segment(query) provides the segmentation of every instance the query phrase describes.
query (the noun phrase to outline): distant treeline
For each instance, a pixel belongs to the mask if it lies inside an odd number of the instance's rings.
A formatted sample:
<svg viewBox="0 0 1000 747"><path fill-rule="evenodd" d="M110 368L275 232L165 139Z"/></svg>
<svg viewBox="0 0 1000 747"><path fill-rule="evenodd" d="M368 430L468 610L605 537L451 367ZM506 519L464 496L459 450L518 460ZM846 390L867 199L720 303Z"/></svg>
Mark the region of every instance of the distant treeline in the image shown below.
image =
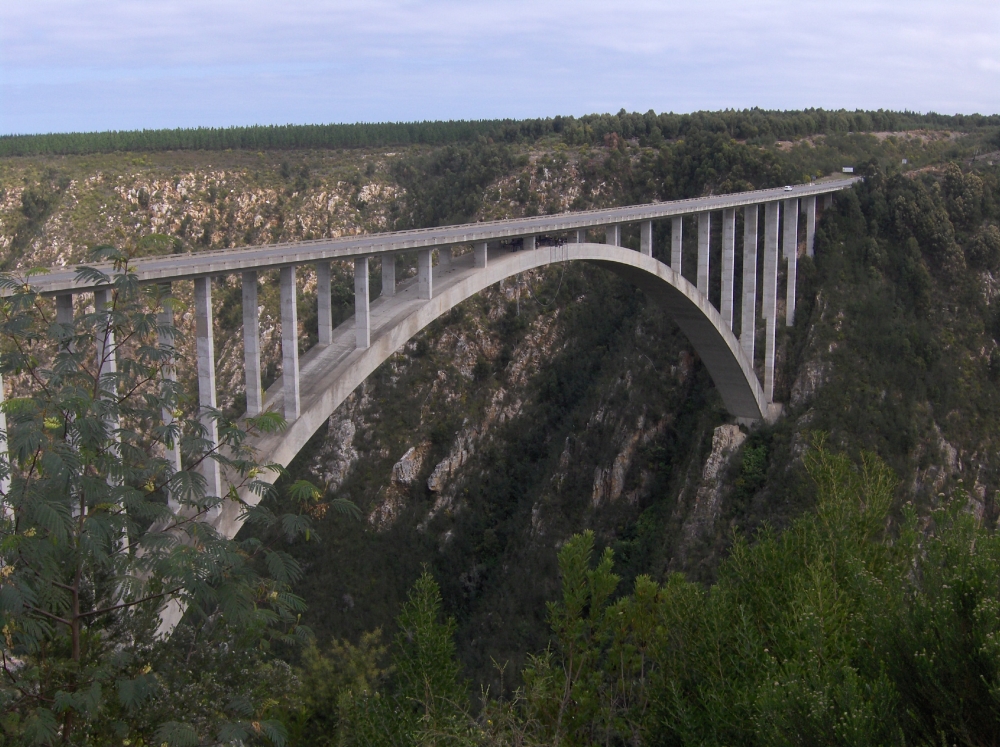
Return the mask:
<svg viewBox="0 0 1000 747"><path fill-rule="evenodd" d="M686 114L627 113L623 108L619 113L523 120L499 120L261 126L0 136L0 156L67 155L120 152L150 152L176 150L279 150L403 146L416 144L441 145L471 141L482 138L500 142L532 141L549 134L561 136L568 144L603 143L612 133L627 139L636 138L654 145L662 139L675 139L695 130L728 133L731 137L749 140L851 132L892 131L922 128L968 130L1000 126L1000 115L947 115L884 111L826 111L818 108L801 111L732 110Z"/></svg>

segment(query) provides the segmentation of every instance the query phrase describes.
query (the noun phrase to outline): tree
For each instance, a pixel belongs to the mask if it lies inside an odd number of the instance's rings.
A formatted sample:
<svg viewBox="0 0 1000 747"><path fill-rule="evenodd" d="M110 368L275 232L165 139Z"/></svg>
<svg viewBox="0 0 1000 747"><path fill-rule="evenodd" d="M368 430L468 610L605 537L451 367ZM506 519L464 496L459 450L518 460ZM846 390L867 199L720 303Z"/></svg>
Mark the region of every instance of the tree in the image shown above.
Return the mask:
<svg viewBox="0 0 1000 747"><path fill-rule="evenodd" d="M218 444L210 443L203 420L183 414L189 400L169 374L177 330L157 314L178 304L158 287L139 285L128 255L106 247L97 256L112 261L110 273L81 267L79 280L108 288L107 300L68 324L54 320L51 305L23 279L0 275L0 372L12 382L15 394L3 403L9 459L0 457L0 630L2 734L12 744L135 744L141 740L178 745L233 740L283 742L283 727L268 717L268 701L286 678L259 654L273 639L300 640L310 635L297 621L304 604L288 590L301 571L290 555L270 548L265 539L278 531L292 537L310 530L307 511L277 516L262 506L239 502L245 519L263 528L256 538L230 541L204 520L245 488L263 498L274 491L260 476L276 466L258 464L248 444L252 435L281 428L285 423L273 412L236 422L217 412L201 413L218 423ZM220 463L230 487L226 496L208 495L199 468L207 459ZM180 631L171 636L157 635L162 609L170 602L187 609ZM291 495L305 509L313 510L318 493L307 484L295 484ZM271 667L263 689L246 668ZM169 456L177 444L184 458L178 470ZM199 692L207 702L176 706Z"/></svg>

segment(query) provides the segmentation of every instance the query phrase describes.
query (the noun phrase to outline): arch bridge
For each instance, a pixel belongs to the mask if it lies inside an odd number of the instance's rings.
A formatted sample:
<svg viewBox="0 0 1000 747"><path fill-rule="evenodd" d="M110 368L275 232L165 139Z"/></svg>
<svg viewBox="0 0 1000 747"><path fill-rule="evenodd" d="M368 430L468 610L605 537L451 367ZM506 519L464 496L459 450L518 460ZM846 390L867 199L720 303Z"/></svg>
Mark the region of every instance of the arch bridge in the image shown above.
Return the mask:
<svg viewBox="0 0 1000 747"><path fill-rule="evenodd" d="M225 274L241 274L248 416L272 409L283 414L289 426L280 433L263 435L254 445L262 462L287 465L342 402L376 368L430 322L490 285L528 270L571 261L585 261L606 268L638 286L676 321L706 366L731 415L748 420L774 420L781 408L773 402L775 340L779 311L779 253L786 262L784 320L790 326L794 322L797 260L800 252L799 213L805 216L804 253L812 256L818 197L828 206L834 192L851 187L854 179L634 206L397 232L138 259L135 268L140 283L194 282L199 406L207 410L216 408L215 362L210 278ZM283 374L266 392L262 390L258 314L258 272L279 269ZM109 288L81 284L74 271L59 267L30 281L41 293L56 297L57 321L72 323L75 294L92 293L97 308L110 302ZM318 344L300 357L297 335L296 272L305 265L316 273L319 327ZM330 261L347 259L354 262L355 318L334 329L332 322ZM693 284L682 274L684 218L697 220L697 257ZM721 284L718 307L710 303L710 259L719 254L711 236L715 213L721 213ZM220 532L233 537L241 526L237 504L229 502L211 519ZM417 276L396 283L396 256L408 252L417 254ZM202 466L210 494L223 495L223 476L216 461L206 460ZM654 221L670 221L670 245L655 253L669 259L669 264L654 258ZM764 328L763 384L754 368L758 311ZM736 278L736 210L743 210L742 279ZM381 261L382 294L370 301L369 262ZM639 224L640 251L622 247L622 226ZM211 439L219 438L214 419L204 418ZM472 245L472 252L453 257L453 248ZM559 237L552 245L540 246L542 237ZM763 206L763 243L757 234ZM740 329L733 326L738 303ZM594 234L603 235L603 243L590 241ZM176 449L172 457L180 468L180 454ZM172 324L172 311L160 321ZM520 243L518 252L503 246Z"/></svg>

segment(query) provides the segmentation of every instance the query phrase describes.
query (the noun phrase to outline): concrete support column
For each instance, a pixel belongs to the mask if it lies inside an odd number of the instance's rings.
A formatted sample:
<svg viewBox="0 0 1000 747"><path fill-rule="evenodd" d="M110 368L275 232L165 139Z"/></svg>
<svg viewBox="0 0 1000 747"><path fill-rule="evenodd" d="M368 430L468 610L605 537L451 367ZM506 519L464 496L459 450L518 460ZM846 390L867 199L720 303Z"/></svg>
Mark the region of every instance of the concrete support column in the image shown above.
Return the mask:
<svg viewBox="0 0 1000 747"><path fill-rule="evenodd" d="M94 292L94 299L95 311L99 313L105 312L110 315L102 320L97 330L96 351L96 360L100 389L107 391L112 396L116 396L116 385L112 382L100 383L103 378L117 373L116 349L114 332L111 327L110 310L112 302L112 292L108 289L99 289Z"/></svg>
<svg viewBox="0 0 1000 747"><path fill-rule="evenodd" d="M477 268L486 268L488 260L488 242L479 242L474 245L474 266Z"/></svg>
<svg viewBox="0 0 1000 747"><path fill-rule="evenodd" d="M765 343L765 384L764 389L765 401L769 403L773 401L776 313L777 277L778 260L779 202L767 202L765 207L764 263L762 316L765 320L767 332Z"/></svg>
<svg viewBox="0 0 1000 747"><path fill-rule="evenodd" d="M299 417L301 405L300 400L300 387L297 327L297 297L296 274L294 265L280 268L280 290L282 350L283 369L282 373L284 404L284 418L290 423Z"/></svg>
<svg viewBox="0 0 1000 747"><path fill-rule="evenodd" d="M732 329L733 323L733 306L735 262L735 208L728 208L723 210L722 223L722 267L720 313L725 324Z"/></svg>
<svg viewBox="0 0 1000 747"><path fill-rule="evenodd" d="M370 347L371 329L371 319L370 314L368 257L361 257L354 260L355 315L356 339L356 347L361 350Z"/></svg>
<svg viewBox="0 0 1000 747"><path fill-rule="evenodd" d="M73 294L61 294L56 296L56 322L61 325L68 328L72 328L74 324L74 317ZM72 350L72 342L67 348Z"/></svg>
<svg viewBox="0 0 1000 747"><path fill-rule="evenodd" d="M169 355L161 364L161 377L164 382L176 383L176 370L174 364L174 334L159 328L157 336L159 349L169 351ZM162 307L157 314L157 324L160 328L174 328L174 313L171 304L171 283L166 283L161 286ZM182 467L180 444L180 438L164 442L165 457L171 464L174 472L179 472ZM175 421L172 409L165 407L160 411L164 426L170 427ZM167 491L168 505L174 512L181 507Z"/></svg>
<svg viewBox="0 0 1000 747"><path fill-rule="evenodd" d="M796 295L797 265L798 251L798 217L799 209L798 198L785 200L784 207L783 251L787 262L786 305L786 326L792 326L794 322Z"/></svg>
<svg viewBox="0 0 1000 747"><path fill-rule="evenodd" d="M7 425L6 416L2 409L0 409L0 458L4 463L4 470L6 474L0 478L0 494L6 496L10 494L11 482L9 455L7 445ZM14 513L9 503L5 502L3 506L3 519L10 520L14 519ZM5 394L2 376L0 376L0 406L5 400Z"/></svg>
<svg viewBox="0 0 1000 747"><path fill-rule="evenodd" d="M742 306L740 344L747 358L752 364L755 353L757 273L757 246L759 205L752 205L744 208L743 278L742 287Z"/></svg>
<svg viewBox="0 0 1000 747"><path fill-rule="evenodd" d="M587 229L578 229L575 233L574 243L587 243Z"/></svg>
<svg viewBox="0 0 1000 747"><path fill-rule="evenodd" d="M697 289L708 297L710 272L709 264L710 256L709 252L710 242L710 212L698 213L698 243L697 266Z"/></svg>
<svg viewBox="0 0 1000 747"><path fill-rule="evenodd" d="M417 264L418 274L418 298L431 300L433 293L432 257L430 249L423 249L418 252Z"/></svg>
<svg viewBox="0 0 1000 747"><path fill-rule="evenodd" d="M331 267L329 262L321 262L316 265L317 285L318 321L318 345L327 346L331 344L333 335L331 287Z"/></svg>
<svg viewBox="0 0 1000 747"><path fill-rule="evenodd" d="M652 221L645 221L640 224L640 252L645 255L652 257L653 251L653 230Z"/></svg>
<svg viewBox="0 0 1000 747"><path fill-rule="evenodd" d="M452 261L452 247L441 247L438 251L438 265L443 270L450 268Z"/></svg>
<svg viewBox="0 0 1000 747"><path fill-rule="evenodd" d="M522 243L522 249L528 251L534 251L537 246L537 236L530 236L528 237L524 237Z"/></svg>
<svg viewBox="0 0 1000 747"><path fill-rule="evenodd" d="M395 254L389 253L385 253L381 255L381 267L382 285L381 296L386 297L395 296L396 276L396 259Z"/></svg>
<svg viewBox="0 0 1000 747"><path fill-rule="evenodd" d="M56 323L64 328L64 333L72 336L60 347L62 352L71 353L75 352L75 345L72 338L75 332L73 294L60 294L55 297L56 313ZM0 411L0 453L6 458L6 416ZM10 479L6 478L0 478L0 490L5 494L9 491ZM78 502L74 502L72 512L73 517L79 516L80 507ZM0 379L0 405L3 401L2 379ZM14 518L12 513L7 506L7 510L4 515L8 518Z"/></svg>
<svg viewBox="0 0 1000 747"><path fill-rule="evenodd" d="M803 210L806 215L806 254L809 258L814 256L814 246L816 223L816 196L811 196L802 199Z"/></svg>
<svg viewBox="0 0 1000 747"><path fill-rule="evenodd" d="M606 226L605 233L605 244L612 246L621 246L621 226L617 224Z"/></svg>
<svg viewBox="0 0 1000 747"><path fill-rule="evenodd" d="M207 438L213 449L218 445L218 424L210 412L217 408L211 280L208 276L194 279L195 325L199 404L201 409L200 416ZM219 463L212 458L204 458L201 464L201 473L206 481L206 497L222 497L221 474Z"/></svg>
<svg viewBox="0 0 1000 747"><path fill-rule="evenodd" d="M829 193L824 196L823 209L826 210L832 208L833 204L833 193Z"/></svg>
<svg viewBox="0 0 1000 747"><path fill-rule="evenodd" d="M263 410L263 396L261 372L259 323L258 282L257 271L244 271L242 275L243 340L244 344L246 412L249 417L260 415ZM326 296L328 300L330 296L328 289Z"/></svg>
<svg viewBox="0 0 1000 747"><path fill-rule="evenodd" d="M672 219L671 226L671 259L670 268L679 274L682 274L683 240L683 216L677 216Z"/></svg>
<svg viewBox="0 0 1000 747"><path fill-rule="evenodd" d="M765 346L765 362L764 391L765 401L769 404L773 402L773 398L775 374L775 357L776 335L776 319L772 317L765 320L766 331Z"/></svg>

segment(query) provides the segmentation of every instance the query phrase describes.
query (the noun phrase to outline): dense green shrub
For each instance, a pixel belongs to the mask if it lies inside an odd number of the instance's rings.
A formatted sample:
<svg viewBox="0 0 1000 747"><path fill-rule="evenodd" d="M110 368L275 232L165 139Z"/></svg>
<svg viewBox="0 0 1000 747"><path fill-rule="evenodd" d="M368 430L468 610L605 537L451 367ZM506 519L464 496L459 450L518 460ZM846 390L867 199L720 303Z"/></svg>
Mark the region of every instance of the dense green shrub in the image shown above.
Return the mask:
<svg viewBox="0 0 1000 747"><path fill-rule="evenodd" d="M523 674L523 686L509 701L485 697L480 715L471 716L450 640L453 626L440 623L437 585L426 575L419 580L401 617L390 682L383 691L349 699L341 733L345 744L490 744L805 745L990 744L1000 729L1000 536L983 526L969 511L961 491L933 514L929 526L908 505L894 529L890 519L896 478L880 459L866 453L857 464L820 446L804 457L815 487L817 507L780 535L765 530L752 541L739 540L720 570L719 581L707 589L674 574L662 584L640 575L629 594L620 595L612 550L605 550L593 565L594 534L574 536L560 551L561 598L547 607L553 645L531 659Z"/></svg>

